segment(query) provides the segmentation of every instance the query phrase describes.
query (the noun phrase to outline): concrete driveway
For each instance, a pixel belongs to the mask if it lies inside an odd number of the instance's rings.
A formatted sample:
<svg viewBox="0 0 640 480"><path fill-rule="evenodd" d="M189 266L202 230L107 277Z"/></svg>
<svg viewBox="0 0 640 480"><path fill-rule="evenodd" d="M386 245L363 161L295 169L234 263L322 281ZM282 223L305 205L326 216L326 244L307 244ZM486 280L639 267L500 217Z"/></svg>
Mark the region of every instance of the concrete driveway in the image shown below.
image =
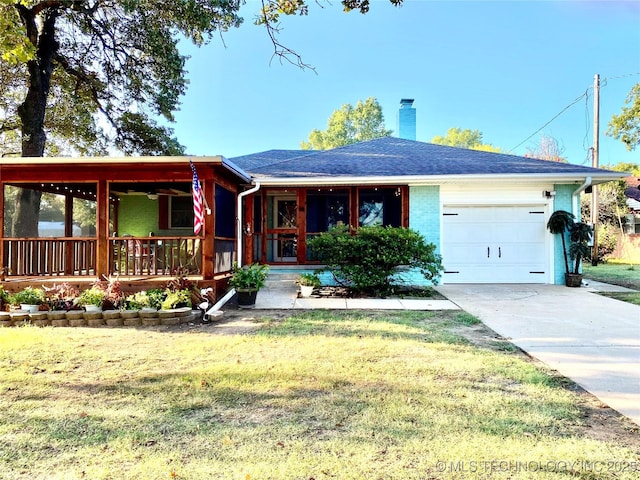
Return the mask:
<svg viewBox="0 0 640 480"><path fill-rule="evenodd" d="M577 383L596 396L603 402L640 425L640 306L630 304L597 295L594 290L612 288L593 282L590 287L572 288L554 285L448 285L437 287L438 291L466 311L478 317L489 327L528 353Z"/></svg>

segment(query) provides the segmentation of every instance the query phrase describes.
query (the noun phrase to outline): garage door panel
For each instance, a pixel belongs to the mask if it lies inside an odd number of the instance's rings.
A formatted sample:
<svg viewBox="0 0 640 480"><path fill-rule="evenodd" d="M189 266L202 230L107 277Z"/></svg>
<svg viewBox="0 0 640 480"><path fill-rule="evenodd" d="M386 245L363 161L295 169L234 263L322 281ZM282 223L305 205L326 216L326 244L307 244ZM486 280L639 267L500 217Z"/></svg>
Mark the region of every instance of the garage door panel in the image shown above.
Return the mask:
<svg viewBox="0 0 640 480"><path fill-rule="evenodd" d="M442 279L447 283L546 283L549 278L547 270L548 261L546 241L545 206L526 206L443 207L443 223L442 252L445 271Z"/></svg>

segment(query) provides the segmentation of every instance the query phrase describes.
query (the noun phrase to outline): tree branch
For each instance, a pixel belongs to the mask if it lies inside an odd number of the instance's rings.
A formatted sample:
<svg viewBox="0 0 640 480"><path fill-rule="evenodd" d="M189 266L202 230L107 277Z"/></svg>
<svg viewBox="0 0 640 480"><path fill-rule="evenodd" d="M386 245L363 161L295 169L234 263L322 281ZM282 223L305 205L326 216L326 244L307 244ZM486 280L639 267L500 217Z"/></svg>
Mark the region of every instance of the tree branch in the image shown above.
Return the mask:
<svg viewBox="0 0 640 480"><path fill-rule="evenodd" d="M118 126L116 120L111 115L103 106L99 96L100 90L96 83L102 84L95 76L96 75L74 67L70 64L67 58L58 53L55 57L55 61L63 68L65 72L75 78L79 84L88 88L92 99L96 105L97 109L104 115L112 126L117 130Z"/></svg>
<svg viewBox="0 0 640 480"><path fill-rule="evenodd" d="M303 62L301 56L296 52L280 43L277 37L280 30L278 26L273 24L272 21L267 14L267 7L265 4L265 0L261 0L262 7L261 12L261 23L263 23L274 48L274 52L271 58L279 57L280 61L284 60L302 69L302 70L309 69L315 73L317 73L314 67Z"/></svg>

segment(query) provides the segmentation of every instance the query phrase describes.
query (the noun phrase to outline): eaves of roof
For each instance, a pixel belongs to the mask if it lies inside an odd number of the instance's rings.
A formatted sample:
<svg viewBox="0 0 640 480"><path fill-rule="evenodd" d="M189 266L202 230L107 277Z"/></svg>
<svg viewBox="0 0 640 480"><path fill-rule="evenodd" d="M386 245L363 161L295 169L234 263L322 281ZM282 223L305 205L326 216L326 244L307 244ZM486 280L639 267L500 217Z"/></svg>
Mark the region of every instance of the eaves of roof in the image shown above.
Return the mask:
<svg viewBox="0 0 640 480"><path fill-rule="evenodd" d="M596 173L582 174L570 173L504 174L467 174L451 175L379 176L327 176L283 177L255 176L262 186L323 186L346 185L400 185L417 186L438 185L456 183L485 183L489 182L502 183L532 183L537 182L571 184L582 184L587 178L591 178L591 183L595 185L623 178L625 173L603 171L603 173Z"/></svg>
<svg viewBox="0 0 640 480"><path fill-rule="evenodd" d="M191 160L195 165L202 164L219 164L243 181L247 183L251 183L251 176L233 162L221 156L152 156L130 157L106 157L8 157L0 158L0 166L6 165L9 166L31 165L52 166L72 166L109 165L114 167L133 164L156 165L187 164Z"/></svg>

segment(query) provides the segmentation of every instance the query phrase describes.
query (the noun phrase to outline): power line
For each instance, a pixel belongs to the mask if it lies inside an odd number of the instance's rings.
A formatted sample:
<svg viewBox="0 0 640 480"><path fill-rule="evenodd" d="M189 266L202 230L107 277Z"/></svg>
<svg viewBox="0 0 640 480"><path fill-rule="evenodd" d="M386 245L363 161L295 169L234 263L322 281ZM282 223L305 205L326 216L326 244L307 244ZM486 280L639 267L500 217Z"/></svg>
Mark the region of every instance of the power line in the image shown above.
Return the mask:
<svg viewBox="0 0 640 480"><path fill-rule="evenodd" d="M585 92L564 108L541 127L521 142L506 153L510 153L529 140L541 131L567 110L588 95L588 88Z"/></svg>
<svg viewBox="0 0 640 480"><path fill-rule="evenodd" d="M541 127L506 153L511 153L532 138L565 112L567 110L584 98L587 105L585 115L588 115L588 109L589 91L594 87L588 87L585 92L564 108ZM601 87L607 86L607 80L613 80L635 76L639 76L640 72L632 73L625 74L604 78L601 81ZM588 134L589 127L588 126L588 119L586 119L587 126L586 128L585 139ZM583 148L585 145L583 139Z"/></svg>

